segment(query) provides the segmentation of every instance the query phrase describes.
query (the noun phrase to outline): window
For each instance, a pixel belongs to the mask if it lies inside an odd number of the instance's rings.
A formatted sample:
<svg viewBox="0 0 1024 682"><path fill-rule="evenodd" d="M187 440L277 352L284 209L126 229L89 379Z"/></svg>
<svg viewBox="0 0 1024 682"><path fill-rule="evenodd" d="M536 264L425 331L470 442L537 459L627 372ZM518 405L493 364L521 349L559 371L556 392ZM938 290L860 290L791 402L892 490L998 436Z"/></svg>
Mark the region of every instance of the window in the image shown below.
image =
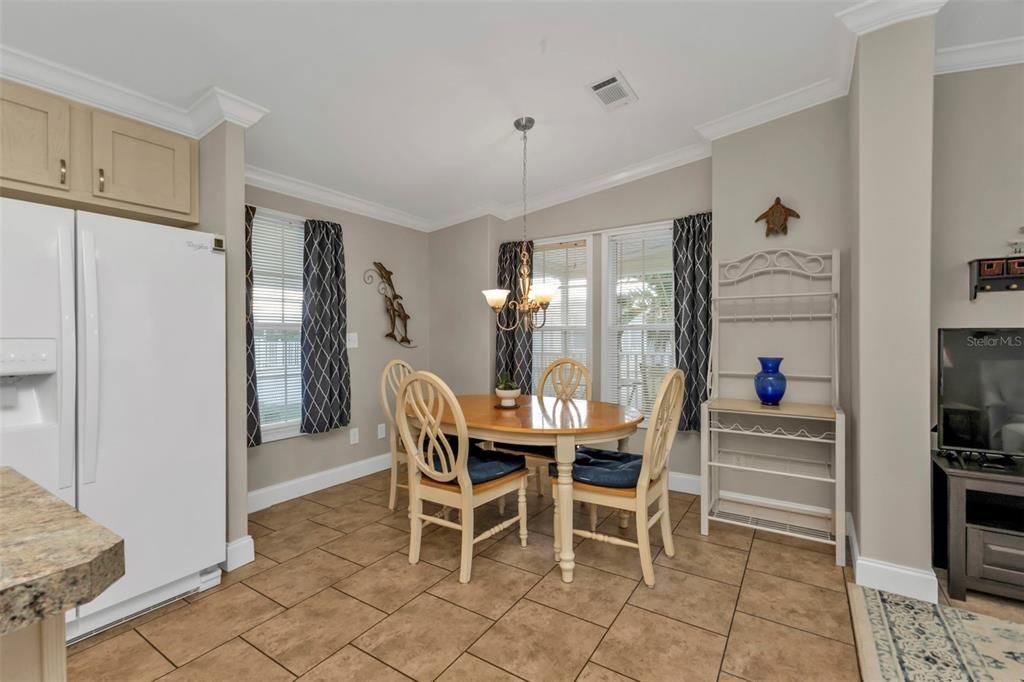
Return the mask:
<svg viewBox="0 0 1024 682"><path fill-rule="evenodd" d="M661 227L628 233L613 233L607 237L605 281L607 315L603 339L605 361L603 391L606 400L633 407L646 416L650 416L662 379L675 363L674 332L674 284L672 260L672 229L670 224Z"/></svg>
<svg viewBox="0 0 1024 682"><path fill-rule="evenodd" d="M558 287L547 311L545 326L533 332L533 358L532 373L535 384L539 380L545 368L553 361L562 357L571 357L589 367L589 351L591 331L589 326L588 263L588 251L586 239L568 242L535 244L533 267L533 281ZM583 398L585 394L581 386L576 397ZM548 395L552 394L549 383L545 390Z"/></svg>
<svg viewBox="0 0 1024 682"><path fill-rule="evenodd" d="M264 442L298 434L302 391L301 368L301 326L303 306L303 252L304 218L257 208L253 222L252 242L254 347L261 426Z"/></svg>

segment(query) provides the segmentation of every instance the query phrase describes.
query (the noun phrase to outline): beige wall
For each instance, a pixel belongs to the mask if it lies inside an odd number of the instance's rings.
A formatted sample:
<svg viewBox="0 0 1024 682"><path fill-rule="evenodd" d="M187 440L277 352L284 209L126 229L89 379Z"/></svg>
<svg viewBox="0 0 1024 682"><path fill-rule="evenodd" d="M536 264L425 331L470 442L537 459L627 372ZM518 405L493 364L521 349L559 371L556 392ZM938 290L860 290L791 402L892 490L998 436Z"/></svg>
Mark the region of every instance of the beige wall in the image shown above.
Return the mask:
<svg viewBox="0 0 1024 682"><path fill-rule="evenodd" d="M495 340L494 315L485 303L481 290L494 287L496 268L495 258L491 255L493 226L498 220L491 216L484 216L430 234L429 244L431 325L431 345L429 357L429 369L443 378L456 393L489 393L493 386L492 373Z"/></svg>
<svg viewBox="0 0 1024 682"><path fill-rule="evenodd" d="M858 535L861 557L930 571L929 354L924 350L930 342L931 246L933 72L934 66L934 17L903 22L861 37L857 53L858 197L858 268L859 402L857 418L858 470Z"/></svg>
<svg viewBox="0 0 1024 682"><path fill-rule="evenodd" d="M860 104L859 85L859 65L855 62L846 104L848 113L849 179L850 192L849 197L850 221L849 281L846 298L849 306L849 326L845 335L849 352L849 371L844 375L849 379L844 383L848 390L848 399L844 404L847 414L847 507L853 517L854 529L848 528L847 533L853 533L859 524L859 491L858 422L860 399L860 357L859 340L860 318L859 189L859 144L859 108Z"/></svg>
<svg viewBox="0 0 1024 682"><path fill-rule="evenodd" d="M403 358L415 367L428 367L431 323L429 250L428 234L249 186L245 190L246 202L256 206L283 211L304 217L330 220L341 224L344 232L348 301L348 331L358 333L359 348L349 350L352 397L352 418L350 427L359 427L360 443L349 445L349 429L339 429L326 434L306 435L272 442L248 450L248 490L254 490L388 452L387 439L377 439L377 425L385 421L379 405L379 377L384 365L393 358ZM411 315L409 334L418 347L407 349L384 337L388 325L382 299L375 287L364 283L361 276L375 261L382 261L394 274L394 281ZM234 347L240 349L244 367L244 340Z"/></svg>
<svg viewBox="0 0 1024 682"><path fill-rule="evenodd" d="M971 302L968 291L968 260L1005 254L1009 239L1024 239L1017 229L1024 224L1024 64L938 76L935 81L932 272L932 341L931 345L932 407L934 416L937 339L934 330L943 327L986 326L1024 326L1024 296L1015 292L994 292L981 294Z"/></svg>
<svg viewBox="0 0 1024 682"><path fill-rule="evenodd" d="M226 332L227 354L226 360L227 508L227 538L229 542L247 536L247 496L245 338L244 181L245 169L244 142L245 129L232 123L223 123L200 140L200 230L224 235L226 258Z"/></svg>

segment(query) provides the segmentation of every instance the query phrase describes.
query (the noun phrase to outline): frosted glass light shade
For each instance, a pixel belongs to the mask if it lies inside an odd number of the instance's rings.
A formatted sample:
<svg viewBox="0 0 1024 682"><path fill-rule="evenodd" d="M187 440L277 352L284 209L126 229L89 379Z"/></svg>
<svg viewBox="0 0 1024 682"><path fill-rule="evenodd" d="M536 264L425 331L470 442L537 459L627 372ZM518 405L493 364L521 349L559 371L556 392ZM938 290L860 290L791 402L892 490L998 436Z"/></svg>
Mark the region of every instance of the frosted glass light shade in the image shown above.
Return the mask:
<svg viewBox="0 0 1024 682"><path fill-rule="evenodd" d="M489 306L496 309L500 309L504 304L511 290L503 289L493 289L489 290L481 290Z"/></svg>
<svg viewBox="0 0 1024 682"><path fill-rule="evenodd" d="M531 299L540 304L549 304L558 288L556 285L544 283L534 283L531 288Z"/></svg>

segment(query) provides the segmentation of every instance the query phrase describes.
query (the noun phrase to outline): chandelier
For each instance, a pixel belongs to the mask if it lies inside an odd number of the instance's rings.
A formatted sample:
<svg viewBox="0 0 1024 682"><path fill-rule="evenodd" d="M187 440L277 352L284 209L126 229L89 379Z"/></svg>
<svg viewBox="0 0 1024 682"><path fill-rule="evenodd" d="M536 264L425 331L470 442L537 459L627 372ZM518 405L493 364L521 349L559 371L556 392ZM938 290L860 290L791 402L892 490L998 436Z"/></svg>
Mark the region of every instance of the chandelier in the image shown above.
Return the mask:
<svg viewBox="0 0 1024 682"><path fill-rule="evenodd" d="M511 331L521 326L525 332L543 327L546 321L546 312L553 297L556 287L541 283L533 284L530 263L530 255L528 251L526 226L527 220L527 132L534 126L535 120L528 116L517 119L514 123L515 129L522 132L523 150L522 191L522 216L523 234L519 268L518 291L510 298L511 291L507 289L491 289L482 291L487 302L497 316L497 327L503 331ZM507 326L502 323L501 312L506 309L514 316L513 322Z"/></svg>

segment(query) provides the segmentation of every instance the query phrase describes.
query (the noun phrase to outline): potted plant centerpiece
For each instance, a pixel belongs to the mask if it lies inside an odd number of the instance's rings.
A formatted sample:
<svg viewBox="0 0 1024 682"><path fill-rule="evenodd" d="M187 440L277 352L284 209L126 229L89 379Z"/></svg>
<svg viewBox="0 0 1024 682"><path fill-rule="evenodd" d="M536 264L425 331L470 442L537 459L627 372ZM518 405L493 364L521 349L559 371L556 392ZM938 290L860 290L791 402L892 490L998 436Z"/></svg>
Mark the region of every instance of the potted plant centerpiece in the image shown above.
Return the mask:
<svg viewBox="0 0 1024 682"><path fill-rule="evenodd" d="M517 384L512 380L508 371L499 373L495 387L495 394L499 398L501 407L515 407L517 404L517 398L521 395L521 391Z"/></svg>

